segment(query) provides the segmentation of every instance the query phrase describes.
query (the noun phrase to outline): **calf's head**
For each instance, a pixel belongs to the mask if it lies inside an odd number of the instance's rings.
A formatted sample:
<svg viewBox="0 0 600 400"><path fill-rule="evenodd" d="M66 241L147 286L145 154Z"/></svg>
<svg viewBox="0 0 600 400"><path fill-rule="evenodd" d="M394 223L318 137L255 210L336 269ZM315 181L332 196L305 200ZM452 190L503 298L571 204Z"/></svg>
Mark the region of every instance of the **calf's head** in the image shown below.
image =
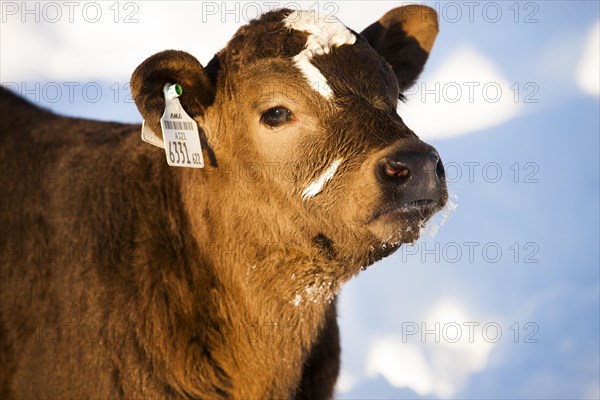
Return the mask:
<svg viewBox="0 0 600 400"><path fill-rule="evenodd" d="M148 126L160 133L159 120L164 109L163 86L167 83L180 83L185 91L179 99L187 113L197 121L208 166L203 170L187 170L189 185L196 187L199 208L206 208L211 212L197 213L205 225L219 225L202 233L212 239L272 241L308 248L357 267L367 265L397 249L401 243L415 241L423 223L445 204L447 195L443 165L435 149L422 141L404 123L396 111L398 101L422 71L438 31L436 12L425 6L406 6L391 10L359 34L346 27L335 18L308 11L281 10L270 12L242 27L224 48L204 67L189 53L170 50L156 54L142 63L132 75L131 87L136 103Z"/></svg>

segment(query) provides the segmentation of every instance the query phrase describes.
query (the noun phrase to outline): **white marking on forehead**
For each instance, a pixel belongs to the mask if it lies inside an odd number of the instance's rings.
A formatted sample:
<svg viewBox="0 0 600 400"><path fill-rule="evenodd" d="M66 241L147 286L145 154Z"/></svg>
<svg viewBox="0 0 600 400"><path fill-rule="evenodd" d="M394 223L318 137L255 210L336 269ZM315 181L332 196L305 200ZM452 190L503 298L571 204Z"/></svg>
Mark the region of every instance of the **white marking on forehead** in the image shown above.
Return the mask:
<svg viewBox="0 0 600 400"><path fill-rule="evenodd" d="M355 43L356 37L351 31L336 18L332 16L313 11L301 10L296 10L291 13L284 19L284 23L287 28L307 32L309 35L306 42L305 48L293 58L296 65L308 80L313 88L326 98L330 98L333 94L324 75L311 62L312 56L319 55L328 54L333 47L337 47L347 44L351 45Z"/></svg>
<svg viewBox="0 0 600 400"><path fill-rule="evenodd" d="M322 173L318 178L306 187L302 193L302 199L306 200L316 195L321 192L325 184L332 179L343 159L340 158L331 163L327 170Z"/></svg>

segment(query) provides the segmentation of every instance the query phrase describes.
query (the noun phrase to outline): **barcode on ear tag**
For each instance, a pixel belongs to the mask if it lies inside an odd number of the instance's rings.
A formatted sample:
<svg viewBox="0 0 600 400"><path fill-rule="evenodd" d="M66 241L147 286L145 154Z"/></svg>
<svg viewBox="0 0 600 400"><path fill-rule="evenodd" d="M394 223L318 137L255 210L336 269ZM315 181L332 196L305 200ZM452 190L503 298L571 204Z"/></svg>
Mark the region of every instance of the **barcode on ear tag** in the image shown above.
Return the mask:
<svg viewBox="0 0 600 400"><path fill-rule="evenodd" d="M168 165L173 166L195 168L203 168L204 164L197 123L185 111L181 105L178 98L171 98L167 93L167 89L171 85L167 84L164 89L165 101L165 110L160 120L166 157Z"/></svg>

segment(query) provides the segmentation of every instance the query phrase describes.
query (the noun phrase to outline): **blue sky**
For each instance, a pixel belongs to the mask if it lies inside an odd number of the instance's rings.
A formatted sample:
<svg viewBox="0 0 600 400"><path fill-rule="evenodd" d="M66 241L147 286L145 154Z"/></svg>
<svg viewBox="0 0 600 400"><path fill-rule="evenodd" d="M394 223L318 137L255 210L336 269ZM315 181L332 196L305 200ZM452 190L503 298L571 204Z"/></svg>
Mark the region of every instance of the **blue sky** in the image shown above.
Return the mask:
<svg viewBox="0 0 600 400"><path fill-rule="evenodd" d="M457 207L431 238L427 233L420 241L371 267L343 289L339 305L343 354L338 399L378 398L539 399L600 398L599 144L598 35L599 5L598 1L544 1L538 2L427 2L440 11L440 33L425 73L398 111L409 126L438 149L448 168L450 192ZM29 90L27 97L63 114L110 120L141 121L125 87L131 72L146 57L167 47L187 50L206 63L251 12L240 5L237 15L214 15L200 21L207 4L186 3L137 2L138 9L122 9L116 24L106 2L102 9L106 18L92 24L75 14L75 22L21 21L19 14L8 16L3 5L0 59L0 81L11 88ZM318 6L358 31L401 2L322 2ZM177 16L180 28L172 30L159 21ZM134 10L138 23L126 24L121 21ZM440 98L425 94L438 84ZM476 89L470 102L467 81ZM66 81L75 89L69 99ZM457 101L457 87L463 92Z"/></svg>

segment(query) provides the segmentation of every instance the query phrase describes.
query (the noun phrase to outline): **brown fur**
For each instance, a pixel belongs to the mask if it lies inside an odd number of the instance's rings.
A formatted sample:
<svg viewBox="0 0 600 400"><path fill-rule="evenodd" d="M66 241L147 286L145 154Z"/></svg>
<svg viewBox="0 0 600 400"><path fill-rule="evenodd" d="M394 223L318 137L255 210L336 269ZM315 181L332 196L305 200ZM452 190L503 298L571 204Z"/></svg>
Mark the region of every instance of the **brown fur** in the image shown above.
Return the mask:
<svg viewBox="0 0 600 400"><path fill-rule="evenodd" d="M396 81L404 61L397 57L416 39L387 43L386 34L359 36L356 44L333 49L331 53L312 59L330 83L336 98L330 103L310 88L291 60L306 42L306 33L284 29L281 20L290 11L282 10L266 14L242 28L205 68L186 52L167 51L152 56L135 70L130 84L137 106L149 126L157 133L164 104L162 88L165 83L180 83L185 90L180 100L187 113L197 120L208 165L202 170L168 167L163 150L139 141L140 126L61 117L28 104L2 88L0 92L2 187L0 314L0 398L247 399L286 398L331 398L339 367L339 338L334 299L341 285L365 267L396 250L402 242L415 240L420 225L446 202L444 177L432 193L437 205L391 218L380 218L381 211L422 197L421 168L424 182L432 177L424 165L415 169L414 187L407 187L375 172L380 160L401 154L420 155L434 152L407 128L395 112L400 87L415 80L425 61L422 56L407 69L405 80ZM334 177L314 199L302 200L301 191L339 157L345 160ZM272 129L259 123L262 111L279 104L293 111L295 120Z"/></svg>

